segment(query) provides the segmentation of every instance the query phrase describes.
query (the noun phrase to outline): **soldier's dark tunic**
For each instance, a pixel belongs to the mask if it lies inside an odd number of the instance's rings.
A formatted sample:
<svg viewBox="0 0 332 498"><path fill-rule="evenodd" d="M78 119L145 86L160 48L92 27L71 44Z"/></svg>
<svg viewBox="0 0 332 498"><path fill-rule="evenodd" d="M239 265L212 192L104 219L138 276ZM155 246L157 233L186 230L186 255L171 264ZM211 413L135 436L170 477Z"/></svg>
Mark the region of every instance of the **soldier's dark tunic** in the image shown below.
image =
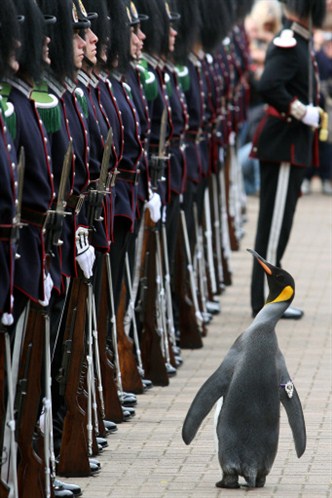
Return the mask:
<svg viewBox="0 0 332 498"><path fill-rule="evenodd" d="M90 138L90 155L89 160L90 182L90 188L95 188L96 181L99 179L101 162L103 155L104 145L108 130L108 125L104 116L101 111L96 94L92 86L90 77L81 69L78 73L78 86L83 90L88 107L88 130ZM109 217L104 212L103 222L94 222L88 219L88 224L94 227L91 237L92 243L98 250L105 251L109 250L109 243L110 237L108 231L108 227L105 222ZM89 203L88 198L85 204L86 217L89 218ZM106 205L109 207L109 201Z"/></svg>
<svg viewBox="0 0 332 498"><path fill-rule="evenodd" d="M117 178L115 187L116 195L115 199L114 228L114 242L111 246L111 259L115 306L117 307L120 294L121 284L123 275L125 254L129 244L130 236L134 229L136 213L137 193L137 189L139 177L139 166L143 151L140 138L140 126L135 106L129 92L130 88L123 80L122 76L116 73L110 74L111 90L116 100L117 106L121 113L123 136L123 153L118 167L119 171Z"/></svg>
<svg viewBox="0 0 332 498"><path fill-rule="evenodd" d="M15 106L17 125L14 143L17 151L23 145L25 152L25 169L22 208L22 221L28 223L20 230L20 247L19 251L21 256L16 262L15 269L15 288L32 300L36 301L44 299L43 274L46 270L46 257L42 230L46 212L51 206L54 196L53 180L50 148L46 131L36 109L35 102L30 99L32 88L22 81L15 78L9 81L12 88L8 100L12 102Z"/></svg>
<svg viewBox="0 0 332 498"><path fill-rule="evenodd" d="M144 149L139 166L140 172L140 178L138 188L138 196L137 215L140 216L142 204L147 200L149 196L148 192L149 174L148 165L147 148L150 132L150 118L148 104L144 91L143 84L141 80L141 70L133 63L131 64L126 74L126 80L130 87L135 107L137 111L140 124L140 137L142 145Z"/></svg>
<svg viewBox="0 0 332 498"><path fill-rule="evenodd" d="M148 154L150 159L149 164L149 173L152 180L154 175L153 168L151 157L159 154L161 123L164 110L166 110L167 123L166 132L166 136L162 138L166 141L170 142L173 135L173 127L171 111L169 100L167 93L164 71L164 62L160 59L151 56L150 54L144 53L144 58L147 64L148 70L155 76L158 86L158 90L156 98L149 102L149 111L151 122L151 130L149 142ZM161 197L162 204L168 204L170 200L170 185L171 181L170 172L170 165L169 160L165 160L164 171L158 175L157 190ZM164 150L161 154L165 154L168 151ZM166 181L161 180L166 179Z"/></svg>
<svg viewBox="0 0 332 498"><path fill-rule="evenodd" d="M315 152L317 133L290 114L290 105L298 98L304 105L309 103L308 63L309 35L308 30L296 23L288 22L285 26L293 30L296 44L286 48L277 46L272 42L268 49L264 70L258 87L268 106L266 112L257 128L252 151L254 156L260 159L261 188L260 193L260 207L255 245L255 250L273 264L279 267L289 239L296 206L306 167L316 163L317 159ZM253 312L258 312L264 304L264 276L258 265L254 264L253 270L251 299ZM314 66L312 72L313 103L318 103L317 85Z"/></svg>
<svg viewBox="0 0 332 498"><path fill-rule="evenodd" d="M82 91L76 88L76 84L67 79L66 84L66 90L61 100L66 118L66 125L69 134L73 141L73 147L74 161L70 177L70 185L71 195L68 200L67 209L72 212L72 216L65 217L64 243L61 249L62 253L62 273L66 276L77 276L77 266L75 260L75 231L79 225L87 226L87 222L83 209L79 210L81 201L79 196L84 194L88 187L90 178L89 169L89 156L90 142L87 121L80 102L84 102ZM75 211L80 211L75 216Z"/></svg>
<svg viewBox="0 0 332 498"><path fill-rule="evenodd" d="M0 283L0 316L5 312L10 313L11 309L10 297L13 292L14 265L15 249L10 239L13 220L15 213L15 207L16 191L15 187L16 173L16 151L11 138L8 132L3 116L2 108L0 102L0 169L1 173L0 190L0 270L1 274Z"/></svg>

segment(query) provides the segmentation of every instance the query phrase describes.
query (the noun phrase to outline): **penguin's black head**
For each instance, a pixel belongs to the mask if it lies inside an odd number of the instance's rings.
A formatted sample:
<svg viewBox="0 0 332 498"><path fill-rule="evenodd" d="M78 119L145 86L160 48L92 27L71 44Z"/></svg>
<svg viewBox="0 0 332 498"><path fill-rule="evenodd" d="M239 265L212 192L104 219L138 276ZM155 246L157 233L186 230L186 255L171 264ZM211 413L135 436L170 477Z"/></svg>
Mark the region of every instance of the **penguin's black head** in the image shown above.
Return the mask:
<svg viewBox="0 0 332 498"><path fill-rule="evenodd" d="M291 303L295 295L295 283L293 278L288 272L269 263L253 250L247 249L256 259L263 269L267 277L268 284L269 288L269 294L267 298L266 303L267 304L275 302L286 302L289 304Z"/></svg>

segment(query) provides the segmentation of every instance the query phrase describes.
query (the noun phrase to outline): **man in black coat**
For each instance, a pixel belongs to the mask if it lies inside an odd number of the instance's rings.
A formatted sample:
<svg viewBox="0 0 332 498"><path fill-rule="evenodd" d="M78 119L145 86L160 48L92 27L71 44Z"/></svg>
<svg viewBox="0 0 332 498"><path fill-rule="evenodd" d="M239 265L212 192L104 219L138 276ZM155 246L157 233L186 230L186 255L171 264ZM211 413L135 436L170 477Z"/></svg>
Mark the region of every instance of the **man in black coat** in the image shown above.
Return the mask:
<svg viewBox="0 0 332 498"><path fill-rule="evenodd" d="M320 109L318 105L318 79L315 62L311 53L311 25L319 27L323 21L325 10L325 0L314 2L309 0L287 0L285 8L285 21L284 28L274 39L268 48L264 71L258 86L263 98L268 105L265 113L257 128L253 143L252 156L259 158L261 182L260 205L255 245L255 250L274 265L280 266L290 235L296 206L300 193L301 185L307 167L318 163L318 130L320 118ZM257 314L265 303L264 274L255 261L253 268L251 290L251 303L253 315ZM284 318L300 319L304 311L289 306L284 314Z"/></svg>

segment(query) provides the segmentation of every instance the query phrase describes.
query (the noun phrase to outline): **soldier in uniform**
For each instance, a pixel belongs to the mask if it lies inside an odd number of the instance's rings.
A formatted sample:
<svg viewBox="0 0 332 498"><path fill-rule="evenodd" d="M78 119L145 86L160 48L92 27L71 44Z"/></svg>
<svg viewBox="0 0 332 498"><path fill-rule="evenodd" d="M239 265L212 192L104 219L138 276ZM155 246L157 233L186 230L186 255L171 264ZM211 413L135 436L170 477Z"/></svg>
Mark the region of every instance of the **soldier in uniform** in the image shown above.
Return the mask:
<svg viewBox="0 0 332 498"><path fill-rule="evenodd" d="M15 248L15 200L17 195L15 186L16 174L16 151L9 132L12 128L13 133L16 133L11 124L14 118L14 108L12 104L8 105L6 97L1 96L0 105L0 128L1 132L0 139L1 152L0 156L1 160L1 187L0 197L1 201L0 212L0 264L1 270L0 299L0 315L4 322L12 321L12 317L2 315L12 315L12 304L13 288ZM19 29L15 10L12 2L8 0L1 5L0 18L0 45L1 49L0 58L0 81L12 71L11 65L15 67L17 64L15 53L16 46L19 38ZM8 14L10 22L8 24L4 20L4 13ZM8 326L12 323L6 323Z"/></svg>
<svg viewBox="0 0 332 498"><path fill-rule="evenodd" d="M259 82L259 90L263 98L268 105L266 112L258 126L253 143L252 155L260 159L260 175L261 179L260 204L255 245L255 250L274 265L280 266L291 232L292 224L301 186L307 167L318 163L317 150L318 129L320 120L320 111L318 105L318 81L311 49L311 26L319 27L323 22L325 10L325 0L287 0L285 6L285 21L284 28L270 44L267 52L264 71ZM253 316L257 314L263 306L265 300L264 275L254 262L251 289L251 304ZM284 313L283 318L300 319L304 311L290 306Z"/></svg>
<svg viewBox="0 0 332 498"><path fill-rule="evenodd" d="M0 270L1 274L0 287L0 372L1 379L0 386L0 455L1 461L0 494L7 491L11 488L17 488L17 479L8 476L9 457L15 450L8 441L8 431L8 422L7 417L10 383L12 372L7 368L11 358L7 358L6 344L10 343L9 326L13 324L13 289L15 258L18 230L19 214L19 207L15 205L17 197L17 164L16 152L9 129L15 132L13 125L14 115L13 105L7 104L6 98L1 96L0 101L0 169L1 173L0 196ZM19 28L15 9L11 0L6 0L0 4L0 82L9 72L17 70L17 62L15 52L19 37Z"/></svg>

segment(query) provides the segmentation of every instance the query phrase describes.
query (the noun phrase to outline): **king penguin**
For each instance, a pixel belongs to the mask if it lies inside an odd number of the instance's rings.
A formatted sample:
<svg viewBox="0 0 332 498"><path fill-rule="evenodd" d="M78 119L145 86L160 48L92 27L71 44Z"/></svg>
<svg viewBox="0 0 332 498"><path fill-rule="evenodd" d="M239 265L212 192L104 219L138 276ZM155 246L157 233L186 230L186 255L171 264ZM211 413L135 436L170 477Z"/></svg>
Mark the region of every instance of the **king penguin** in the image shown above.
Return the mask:
<svg viewBox="0 0 332 498"><path fill-rule="evenodd" d="M193 440L202 422L217 401L222 399L221 409L216 415L216 429L218 444L218 458L222 473L222 479L216 483L217 488L240 488L239 476L243 476L249 488L263 487L276 457L279 435L280 401L284 406L292 432L298 459L304 453L306 445L306 434L305 423L300 399L288 373L284 357L279 348L275 330L276 324L292 301L295 293L295 285L293 277L284 270L271 265L253 250L247 249L258 261L267 275L269 294L264 306L247 329L237 338L219 367L205 382L196 395L187 413L182 430L183 441L188 445Z"/></svg>

